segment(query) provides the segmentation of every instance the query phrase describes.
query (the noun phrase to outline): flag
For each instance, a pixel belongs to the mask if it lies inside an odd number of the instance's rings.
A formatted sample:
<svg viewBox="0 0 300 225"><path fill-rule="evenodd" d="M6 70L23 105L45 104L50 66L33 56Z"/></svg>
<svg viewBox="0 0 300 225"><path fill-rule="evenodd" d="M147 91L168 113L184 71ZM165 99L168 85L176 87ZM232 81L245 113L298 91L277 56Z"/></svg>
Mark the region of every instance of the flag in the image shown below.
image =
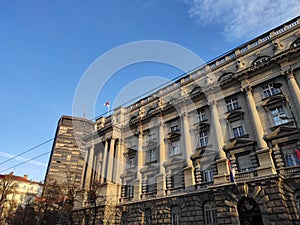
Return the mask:
<svg viewBox="0 0 300 225"><path fill-rule="evenodd" d="M295 151L296 155L298 160L300 160L300 150L298 149L293 150Z"/></svg>
<svg viewBox="0 0 300 225"><path fill-rule="evenodd" d="M231 164L229 160L228 161L228 166L230 174L230 181L233 182L234 182L235 175L235 171Z"/></svg>
<svg viewBox="0 0 300 225"><path fill-rule="evenodd" d="M110 102L108 101L104 103L104 106L109 107L110 107Z"/></svg>

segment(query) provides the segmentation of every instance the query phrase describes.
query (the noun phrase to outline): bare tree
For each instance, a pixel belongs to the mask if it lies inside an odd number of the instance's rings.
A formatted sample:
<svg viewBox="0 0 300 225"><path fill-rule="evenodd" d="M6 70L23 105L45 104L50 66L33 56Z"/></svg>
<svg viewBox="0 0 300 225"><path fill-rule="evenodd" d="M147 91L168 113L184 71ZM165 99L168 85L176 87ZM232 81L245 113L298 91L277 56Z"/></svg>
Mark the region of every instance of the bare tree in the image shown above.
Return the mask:
<svg viewBox="0 0 300 225"><path fill-rule="evenodd" d="M16 184L15 182L13 173L11 171L11 173L3 175L0 175L0 217L2 220L3 216L3 211L4 207L8 200L7 201L7 196L12 193L15 192Z"/></svg>
<svg viewBox="0 0 300 225"><path fill-rule="evenodd" d="M110 195L107 194L107 188L106 184L101 184L96 182L92 184L88 193L87 203L91 205L93 205L93 220L92 225L99 224L104 224L108 225L113 223L115 217L116 211L116 207L114 199L114 196ZM96 222L96 218L98 218L97 223Z"/></svg>

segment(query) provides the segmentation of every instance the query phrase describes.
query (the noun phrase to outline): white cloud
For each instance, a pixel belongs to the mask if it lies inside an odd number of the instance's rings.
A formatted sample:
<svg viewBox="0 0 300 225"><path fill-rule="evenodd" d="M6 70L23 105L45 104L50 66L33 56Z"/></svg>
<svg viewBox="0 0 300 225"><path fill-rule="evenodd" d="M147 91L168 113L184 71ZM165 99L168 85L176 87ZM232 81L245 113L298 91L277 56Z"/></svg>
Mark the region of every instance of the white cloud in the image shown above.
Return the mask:
<svg viewBox="0 0 300 225"><path fill-rule="evenodd" d="M189 12L190 16L202 24L208 26L220 25L224 26L223 33L228 40L242 40L252 38L265 32L297 16L300 11L300 0L254 0L250 1L232 0L183 0L190 7Z"/></svg>
<svg viewBox="0 0 300 225"><path fill-rule="evenodd" d="M23 162L27 162L27 163L35 165L44 167L48 165L46 164L35 160L31 160L27 158L19 156L15 158L13 157L17 156L15 155L3 152L0 152L0 156L8 159L13 158L15 159L13 160L15 160ZM29 160L31 161L28 161Z"/></svg>

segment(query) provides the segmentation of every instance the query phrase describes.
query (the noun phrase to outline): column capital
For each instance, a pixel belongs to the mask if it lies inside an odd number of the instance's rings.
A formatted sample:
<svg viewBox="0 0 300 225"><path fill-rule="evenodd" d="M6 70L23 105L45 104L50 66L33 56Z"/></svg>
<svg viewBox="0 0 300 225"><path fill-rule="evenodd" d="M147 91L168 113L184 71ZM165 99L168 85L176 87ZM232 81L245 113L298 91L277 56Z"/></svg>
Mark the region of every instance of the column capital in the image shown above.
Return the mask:
<svg viewBox="0 0 300 225"><path fill-rule="evenodd" d="M241 87L241 91L245 93L247 95L252 95L252 87L248 85L244 87Z"/></svg>

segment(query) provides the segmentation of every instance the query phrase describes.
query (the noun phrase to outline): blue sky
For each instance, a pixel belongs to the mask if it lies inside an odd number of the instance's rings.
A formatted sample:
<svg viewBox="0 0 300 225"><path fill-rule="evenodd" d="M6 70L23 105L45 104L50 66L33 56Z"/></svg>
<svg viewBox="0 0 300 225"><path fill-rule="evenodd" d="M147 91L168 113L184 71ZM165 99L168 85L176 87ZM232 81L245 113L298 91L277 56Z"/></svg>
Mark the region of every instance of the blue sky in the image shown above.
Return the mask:
<svg viewBox="0 0 300 225"><path fill-rule="evenodd" d="M19 166L16 165L51 150L52 141L23 155L19 158L3 163L7 159L27 150L34 146L54 137L57 122L62 114L72 115L72 104L77 85L86 70L96 59L110 50L124 44L136 41L147 40L159 40L172 42L190 49L205 61L212 59L272 28L296 16L300 10L299 1L292 0L288 1L273 0L244 2L236 0L220 1L198 0L143 0L63 1L59 0L47 1L34 0L22 1L10 1L0 0L0 84L1 124L0 133L1 137L0 148L0 173L14 171L19 175L28 174L30 179L43 180L49 154ZM156 63L142 63L127 67L114 75L100 92L95 111L96 116L105 112L104 102L108 100L121 103L115 99L120 95L120 91L138 79L145 76L158 76L163 79L155 80L151 85L156 85L179 75L183 72L168 65ZM129 96L140 93L150 87L141 87Z"/></svg>

